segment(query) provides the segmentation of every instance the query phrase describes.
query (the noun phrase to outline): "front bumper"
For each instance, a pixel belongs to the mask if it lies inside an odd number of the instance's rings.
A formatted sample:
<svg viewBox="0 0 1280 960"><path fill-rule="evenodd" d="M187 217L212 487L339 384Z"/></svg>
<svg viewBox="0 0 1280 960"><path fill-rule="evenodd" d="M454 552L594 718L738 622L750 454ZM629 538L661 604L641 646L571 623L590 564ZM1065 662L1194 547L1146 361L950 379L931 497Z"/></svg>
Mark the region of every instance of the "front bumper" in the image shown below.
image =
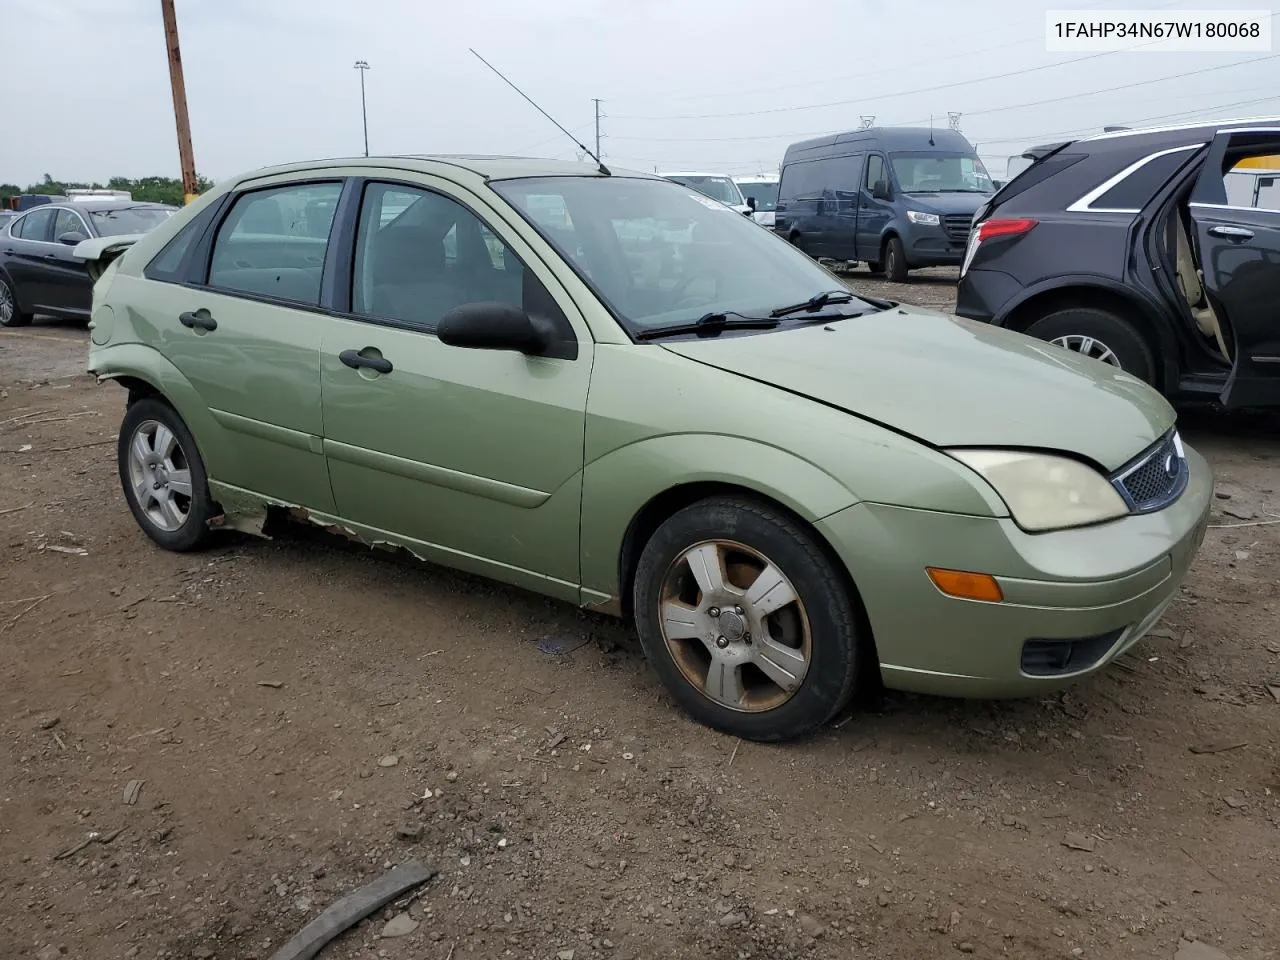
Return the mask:
<svg viewBox="0 0 1280 960"><path fill-rule="evenodd" d="M906 259L909 266L920 267L958 265L962 263L967 245L967 236L963 239L951 237L944 226L912 223L907 221L902 229Z"/></svg>
<svg viewBox="0 0 1280 960"><path fill-rule="evenodd" d="M1186 448L1190 480L1179 500L1163 510L1089 527L1043 534L1026 534L1008 518L986 518L861 503L821 520L818 526L847 564L868 613L886 687L923 693L984 698L1032 696L1065 686L1104 667L1149 632L1175 595L1205 535L1212 491L1210 466L1196 451ZM990 573L999 581L1005 598L999 604L959 599L942 594L927 577L926 566ZM1088 654L1049 676L1023 670L1027 641L1074 641Z"/></svg>

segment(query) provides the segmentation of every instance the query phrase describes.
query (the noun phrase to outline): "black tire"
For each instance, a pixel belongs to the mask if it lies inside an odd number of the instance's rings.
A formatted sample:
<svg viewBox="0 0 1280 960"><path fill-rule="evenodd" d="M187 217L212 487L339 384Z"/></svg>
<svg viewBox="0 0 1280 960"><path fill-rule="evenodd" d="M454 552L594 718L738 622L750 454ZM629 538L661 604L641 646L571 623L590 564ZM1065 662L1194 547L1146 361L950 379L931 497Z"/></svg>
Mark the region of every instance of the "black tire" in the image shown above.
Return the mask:
<svg viewBox="0 0 1280 960"><path fill-rule="evenodd" d="M802 237L797 233L793 233L788 237L788 241L801 252L808 256L812 257L808 250Z"/></svg>
<svg viewBox="0 0 1280 960"><path fill-rule="evenodd" d="M744 498L714 497L686 507L665 521L647 542L638 563L633 593L636 626L645 654L673 698L697 721L723 732L754 741L780 741L799 737L828 722L851 698L864 649L856 606L843 577L813 533L775 507ZM734 542L756 552L788 580L798 601L773 612L808 626L809 651L808 668L798 686L789 691L775 687L786 699L771 708L757 702L755 713L726 706L714 700L686 676L664 637L661 611L668 578L688 550L713 540ZM710 666L714 636L701 634L683 642ZM769 689L770 683L755 665L735 672L744 691L748 674L766 680L753 689ZM771 649L760 638L747 633L739 652L748 653L754 641L757 652ZM713 603L717 599L701 593L697 602ZM748 692L737 703L747 707Z"/></svg>
<svg viewBox="0 0 1280 960"><path fill-rule="evenodd" d="M877 261L872 261L867 263L868 270L873 274L879 274L883 273L883 266L881 262Z"/></svg>
<svg viewBox="0 0 1280 960"><path fill-rule="evenodd" d="M208 489L207 473L193 436L177 413L161 399L148 396L129 405L122 422L118 442L118 470L125 498L137 522L147 536L164 549L179 552L192 551L206 544L213 535L207 522L217 513ZM135 488L134 459L131 452L136 439L149 446L152 454L147 460L157 463L161 472L156 482L164 484L165 498L173 503L184 516L171 530L163 526L164 514L160 497L142 504ZM170 474L182 470L188 471L190 495L176 492L166 485ZM168 430L175 442L174 451L161 450L154 431L157 425ZM180 483L180 473L173 480Z"/></svg>
<svg viewBox="0 0 1280 960"><path fill-rule="evenodd" d="M0 303L6 298L11 307L7 311L0 307L0 327L11 328L29 325L32 318L31 314L22 312L19 306L17 297L12 285L6 277L0 275Z"/></svg>
<svg viewBox="0 0 1280 960"><path fill-rule="evenodd" d="M1091 307L1070 307L1053 312L1031 323L1024 331L1029 335L1049 342L1065 338L1082 337L1102 345L1112 354L1120 368L1150 384L1154 384L1156 368L1152 350L1146 339L1131 323L1120 316L1107 310ZM1092 355L1100 360L1096 348Z"/></svg>
<svg viewBox="0 0 1280 960"><path fill-rule="evenodd" d="M884 241L881 262L883 272L886 280L897 283L903 283L907 281L908 271L904 247L900 238L896 235L892 235Z"/></svg>

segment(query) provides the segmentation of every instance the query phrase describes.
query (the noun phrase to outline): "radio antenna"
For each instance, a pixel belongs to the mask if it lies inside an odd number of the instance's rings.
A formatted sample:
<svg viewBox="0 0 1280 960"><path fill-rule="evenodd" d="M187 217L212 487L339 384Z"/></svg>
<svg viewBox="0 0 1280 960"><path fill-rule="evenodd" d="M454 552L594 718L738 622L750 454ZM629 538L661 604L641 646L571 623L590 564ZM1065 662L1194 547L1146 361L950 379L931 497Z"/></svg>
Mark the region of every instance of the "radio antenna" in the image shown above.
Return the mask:
<svg viewBox="0 0 1280 960"><path fill-rule="evenodd" d="M568 130L564 127L504 75L472 48L469 48L471 53L551 122L568 137L580 149L597 163L599 172L606 176L610 176L611 172L603 163L598 156L583 144Z"/></svg>

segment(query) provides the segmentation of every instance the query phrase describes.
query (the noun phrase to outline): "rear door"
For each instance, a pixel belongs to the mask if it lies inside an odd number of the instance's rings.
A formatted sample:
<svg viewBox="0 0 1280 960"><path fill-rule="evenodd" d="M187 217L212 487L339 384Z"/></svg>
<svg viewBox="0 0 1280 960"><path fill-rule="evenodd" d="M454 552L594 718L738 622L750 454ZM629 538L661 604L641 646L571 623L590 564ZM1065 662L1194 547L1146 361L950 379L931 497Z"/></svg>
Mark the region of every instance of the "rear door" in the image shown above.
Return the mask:
<svg viewBox="0 0 1280 960"><path fill-rule="evenodd" d="M1280 405L1280 315L1275 307L1280 300L1280 209L1238 205L1229 202L1224 177L1243 158L1280 152L1280 127L1225 130L1216 136L1192 194L1190 212L1196 227L1197 252L1206 293L1233 346L1233 367L1220 398L1227 407Z"/></svg>
<svg viewBox="0 0 1280 960"><path fill-rule="evenodd" d="M46 258L51 254L54 213L53 209L36 209L16 220L3 243L3 251L0 260L13 288L21 309L27 312L34 312L45 307L48 293Z"/></svg>
<svg viewBox="0 0 1280 960"><path fill-rule="evenodd" d="M202 236L178 277L166 283L163 270L168 247L147 267L146 317L150 340L163 344L163 352L189 382L217 427L201 436L202 450L216 485L215 499L234 496L239 489L284 503L332 514L334 504L323 453L319 348L328 314L320 306L333 212L345 182L337 176L302 181L286 176L258 181L227 198ZM327 214L307 215L317 201Z"/></svg>

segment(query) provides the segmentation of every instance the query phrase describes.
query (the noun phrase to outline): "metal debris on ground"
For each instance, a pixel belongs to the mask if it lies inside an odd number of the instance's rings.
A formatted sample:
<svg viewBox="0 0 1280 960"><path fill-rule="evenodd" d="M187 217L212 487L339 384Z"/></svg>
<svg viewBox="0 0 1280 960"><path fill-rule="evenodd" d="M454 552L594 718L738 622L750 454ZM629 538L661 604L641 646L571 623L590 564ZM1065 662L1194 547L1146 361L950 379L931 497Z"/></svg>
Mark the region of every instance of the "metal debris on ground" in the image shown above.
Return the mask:
<svg viewBox="0 0 1280 960"><path fill-rule="evenodd" d="M1213 742L1189 746L1190 753L1201 755L1222 753L1248 746L1248 742L1238 741L1230 741L1226 742Z"/></svg>
<svg viewBox="0 0 1280 960"><path fill-rule="evenodd" d="M138 801L141 789L145 781L138 779L133 779L128 782L124 789L123 796L123 802L127 805L135 805Z"/></svg>
<svg viewBox="0 0 1280 960"><path fill-rule="evenodd" d="M541 638L537 644L539 651L550 656L561 656L573 652L591 642L590 636L576 641L568 638L558 637L554 635L548 635Z"/></svg>

